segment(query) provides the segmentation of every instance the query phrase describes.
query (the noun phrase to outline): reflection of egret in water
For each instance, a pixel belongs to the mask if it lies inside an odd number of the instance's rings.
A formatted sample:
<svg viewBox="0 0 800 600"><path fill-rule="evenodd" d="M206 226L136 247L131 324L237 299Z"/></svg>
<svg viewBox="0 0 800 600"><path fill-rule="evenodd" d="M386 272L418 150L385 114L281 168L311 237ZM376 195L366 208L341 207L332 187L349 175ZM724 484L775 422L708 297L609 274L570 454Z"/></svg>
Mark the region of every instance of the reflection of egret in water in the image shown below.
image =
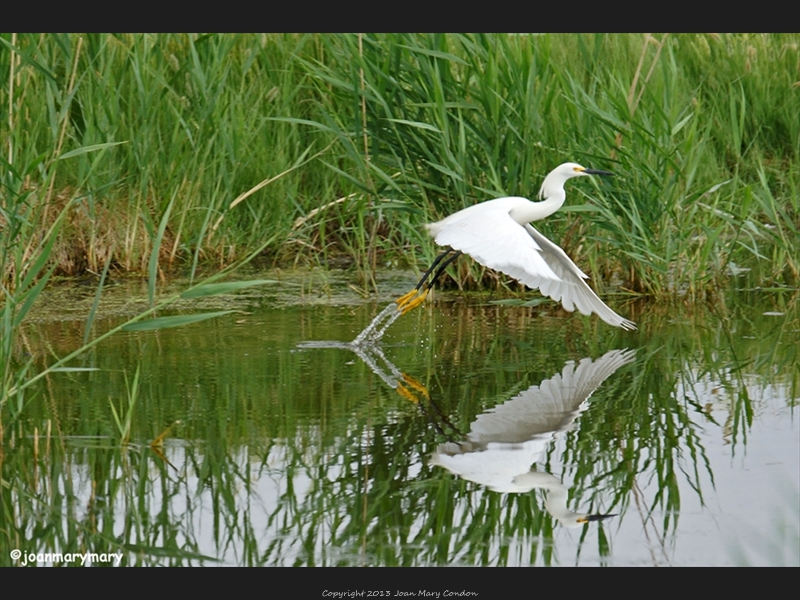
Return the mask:
<svg viewBox="0 0 800 600"><path fill-rule="evenodd" d="M633 360L634 350L612 350L595 361L585 358L577 364L570 360L560 374L531 387L509 400L478 416L472 424L465 441L441 443L431 458L431 464L441 466L464 479L484 485L491 490L503 493L525 493L537 488L549 491L544 507L565 526L576 526L591 520L598 520L612 515L584 515L570 512L566 507L567 491L559 480L550 474L531 471L531 465L538 460L558 433L567 430L587 406L586 400L601 384L619 368Z"/></svg>
<svg viewBox="0 0 800 600"><path fill-rule="evenodd" d="M353 352L388 386L393 389L403 398L417 405L439 432L449 439L456 437L463 437L449 421L436 404L432 401L426 386L414 378L400 371L384 354L380 346L370 341L365 343L326 341L311 341L301 343L297 346L302 349L323 348L335 348L349 350Z"/></svg>
<svg viewBox="0 0 800 600"><path fill-rule="evenodd" d="M537 461L559 432L566 431L587 407L587 400L596 389L620 367L631 362L636 354L633 350L612 350L595 361L585 357L577 364L569 360L560 374L531 387L505 402L478 416L465 437L456 429L433 401L424 385L401 371L386 358L379 344L367 338L366 343L325 341L301 343L300 348L338 348L353 351L378 376L404 398L417 404L439 431L451 441L439 445L430 460L431 465L441 466L462 478L484 485L490 490L502 493L523 493L538 489L547 490L545 509L564 526L575 527L590 521L601 520L615 515L591 515L572 512L567 507L567 490L556 477L548 473L531 471L531 465Z"/></svg>

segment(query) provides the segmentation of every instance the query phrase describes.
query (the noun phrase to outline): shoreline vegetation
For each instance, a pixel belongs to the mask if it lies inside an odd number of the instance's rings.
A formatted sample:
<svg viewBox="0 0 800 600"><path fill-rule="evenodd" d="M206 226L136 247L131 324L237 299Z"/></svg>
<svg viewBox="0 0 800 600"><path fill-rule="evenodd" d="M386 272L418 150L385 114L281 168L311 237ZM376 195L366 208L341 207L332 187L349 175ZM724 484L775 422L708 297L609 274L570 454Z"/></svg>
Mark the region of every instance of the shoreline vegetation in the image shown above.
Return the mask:
<svg viewBox="0 0 800 600"><path fill-rule="evenodd" d="M796 297L800 263L800 34L599 35L315 34L0 34L0 238L1 406L30 384L31 363L14 357L15 338L32 304L53 276L93 277L98 292L86 326L85 344L94 345L113 331L94 338L89 334L104 282L111 277L146 277L150 306L136 321L179 297L199 297L239 290L254 282L219 282L239 265L255 261L264 266L348 268L365 296L376 289L375 271L401 265L422 271L438 252L422 226L464 207L494 197L516 195L534 198L545 174L565 160L616 173L610 180L572 186L563 210L538 225L586 271L599 295L618 293L659 301L705 302L731 287L789 290ZM450 267L442 285L463 290L518 289L516 282L462 259ZM156 288L172 276L188 277L190 289L157 305ZM61 368L77 351L47 367ZM151 328L180 324L157 319Z"/></svg>
<svg viewBox="0 0 800 600"><path fill-rule="evenodd" d="M596 285L613 280L619 288L658 299L681 293L699 299L749 268L752 286L797 286L800 165L800 35L100 35L4 34L0 39L0 91L3 186L2 241L4 287L13 286L14 270L27 271L47 242L52 242L46 264L58 275L100 274L108 261L111 274L147 274L155 244L159 272L195 273L200 266L227 266L264 244L260 257L269 265L352 266L366 289L376 268L403 261L419 267L436 253L421 225L468 205L502 195L535 196L544 174L565 159L616 172L615 180L575 188L562 212L540 225L588 271ZM463 288L509 283L466 260L449 270Z"/></svg>

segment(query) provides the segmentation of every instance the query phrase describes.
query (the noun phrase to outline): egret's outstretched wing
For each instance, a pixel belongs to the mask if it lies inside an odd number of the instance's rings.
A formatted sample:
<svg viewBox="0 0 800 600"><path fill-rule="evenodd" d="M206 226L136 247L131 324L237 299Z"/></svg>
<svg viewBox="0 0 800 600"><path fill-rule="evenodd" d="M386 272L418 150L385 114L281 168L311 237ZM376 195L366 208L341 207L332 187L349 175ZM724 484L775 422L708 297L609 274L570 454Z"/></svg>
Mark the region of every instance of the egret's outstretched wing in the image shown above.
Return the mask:
<svg viewBox="0 0 800 600"><path fill-rule="evenodd" d="M450 247L467 254L482 265L506 274L536 290L546 282L556 283L561 280L543 258L542 250L532 236L528 235L518 223L513 220L509 213L511 205L508 201L515 198L504 198L471 206L456 213L438 222L427 225L437 244ZM504 210L506 203L509 209Z"/></svg>
<svg viewBox="0 0 800 600"><path fill-rule="evenodd" d="M561 303L566 311L573 311L576 306L582 314L588 315L594 312L604 321L614 326L618 326L628 330L636 330L635 323L620 316L607 306L594 292L584 280L588 278L559 246L553 243L529 224L525 224L524 229L540 248L544 260L553 272L558 276L558 280L546 280L537 286L541 293Z"/></svg>
<svg viewBox="0 0 800 600"><path fill-rule="evenodd" d="M508 275L533 289L538 289L545 295L561 303L568 312L576 308L587 316L593 312L607 323L630 330L637 329L635 324L617 314L601 301L584 280L588 278L566 254L563 250L528 224L522 226L511 217L510 212L520 201L529 202L524 199L511 197L498 199L471 206L427 227L439 245L448 246L469 255L480 264Z"/></svg>

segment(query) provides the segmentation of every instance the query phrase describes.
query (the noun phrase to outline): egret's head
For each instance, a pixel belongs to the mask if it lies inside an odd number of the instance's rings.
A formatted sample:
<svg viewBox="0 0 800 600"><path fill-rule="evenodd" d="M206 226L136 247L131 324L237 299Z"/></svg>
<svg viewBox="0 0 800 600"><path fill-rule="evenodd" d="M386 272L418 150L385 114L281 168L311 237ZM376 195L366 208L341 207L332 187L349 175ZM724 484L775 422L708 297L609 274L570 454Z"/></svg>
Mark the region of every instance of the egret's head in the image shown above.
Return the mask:
<svg viewBox="0 0 800 600"><path fill-rule="evenodd" d="M539 192L539 199L546 199L553 198L564 202L564 184L570 178L588 175L598 175L609 176L614 174L610 172L586 168L576 163L569 162L560 165L550 172L545 179Z"/></svg>
<svg viewBox="0 0 800 600"><path fill-rule="evenodd" d="M592 175L613 176L613 173L605 171L586 168L576 163L569 162L561 165L554 170L553 173L558 173L566 179L579 176Z"/></svg>

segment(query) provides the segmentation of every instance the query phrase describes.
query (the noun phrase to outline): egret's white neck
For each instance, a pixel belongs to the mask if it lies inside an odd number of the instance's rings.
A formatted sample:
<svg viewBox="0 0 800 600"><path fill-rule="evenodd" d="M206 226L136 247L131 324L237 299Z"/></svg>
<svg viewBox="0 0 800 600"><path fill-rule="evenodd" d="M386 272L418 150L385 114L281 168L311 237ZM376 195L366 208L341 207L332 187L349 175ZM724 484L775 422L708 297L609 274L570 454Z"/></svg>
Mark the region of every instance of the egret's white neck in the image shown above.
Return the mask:
<svg viewBox="0 0 800 600"><path fill-rule="evenodd" d="M537 202L526 201L515 207L510 211L510 215L515 221L521 225L546 218L559 210L564 203L565 199L565 192L562 186L560 189L550 190L545 193L544 188L540 193L541 201Z"/></svg>

